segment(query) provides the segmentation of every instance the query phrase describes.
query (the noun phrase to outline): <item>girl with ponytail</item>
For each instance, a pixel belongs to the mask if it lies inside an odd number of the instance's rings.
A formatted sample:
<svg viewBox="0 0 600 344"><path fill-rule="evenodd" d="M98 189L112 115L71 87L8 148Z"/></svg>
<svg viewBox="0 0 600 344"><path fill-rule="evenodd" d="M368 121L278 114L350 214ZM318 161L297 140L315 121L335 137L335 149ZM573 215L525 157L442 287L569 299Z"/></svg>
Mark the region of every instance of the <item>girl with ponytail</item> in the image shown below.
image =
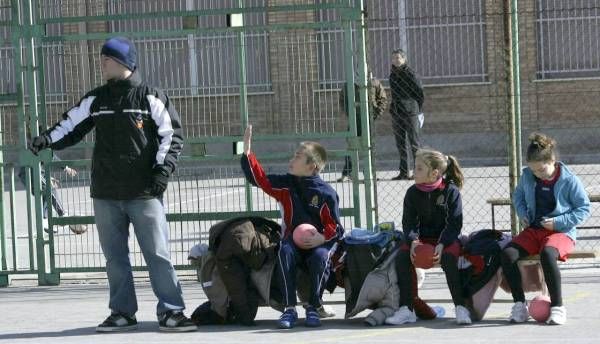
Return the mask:
<svg viewBox="0 0 600 344"><path fill-rule="evenodd" d="M460 191L464 181L463 174L456 158L434 150L421 149L416 152L414 175L415 184L408 189L404 199L404 203L402 225L406 241L401 247L396 259L396 265L400 295L400 309L386 319L386 323L395 325L417 321L413 306L415 296L412 291L415 250L417 246L425 244L434 245L434 263L440 263L445 274L455 308L456 324L471 324L470 312L465 306L457 263L461 249L458 237L462 227L462 203Z"/></svg>

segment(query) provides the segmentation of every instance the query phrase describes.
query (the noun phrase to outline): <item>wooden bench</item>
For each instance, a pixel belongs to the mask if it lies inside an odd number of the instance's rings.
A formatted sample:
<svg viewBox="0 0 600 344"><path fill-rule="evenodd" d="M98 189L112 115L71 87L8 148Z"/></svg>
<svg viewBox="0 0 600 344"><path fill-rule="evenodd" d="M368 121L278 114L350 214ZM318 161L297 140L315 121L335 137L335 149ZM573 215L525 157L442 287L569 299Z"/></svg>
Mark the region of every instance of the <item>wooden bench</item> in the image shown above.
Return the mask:
<svg viewBox="0 0 600 344"><path fill-rule="evenodd" d="M512 206L511 198L493 198L487 200L486 203L490 204L491 208L492 224L492 229L495 229L495 208L498 206ZM600 195L589 195L590 202L600 202ZM583 229L600 229L600 226L578 226L578 228Z"/></svg>
<svg viewBox="0 0 600 344"><path fill-rule="evenodd" d="M537 273L537 277L534 277L534 280L539 280L540 285L538 287L542 294L549 296L547 286L543 272L541 266L540 259L539 255L532 255L519 260L517 263L522 274L524 270L530 268L535 265L538 265L535 270L528 270L527 274ZM596 251L575 251L568 255L569 259L596 258L600 256L600 252Z"/></svg>
<svg viewBox="0 0 600 344"><path fill-rule="evenodd" d="M600 253L599 251L589 250L577 250L572 252L568 255L569 260L570 259L577 259L592 258L596 258L600 257ZM535 263L539 262L540 258L539 255L531 255L519 260L519 263L524 263L522 264L531 263Z"/></svg>

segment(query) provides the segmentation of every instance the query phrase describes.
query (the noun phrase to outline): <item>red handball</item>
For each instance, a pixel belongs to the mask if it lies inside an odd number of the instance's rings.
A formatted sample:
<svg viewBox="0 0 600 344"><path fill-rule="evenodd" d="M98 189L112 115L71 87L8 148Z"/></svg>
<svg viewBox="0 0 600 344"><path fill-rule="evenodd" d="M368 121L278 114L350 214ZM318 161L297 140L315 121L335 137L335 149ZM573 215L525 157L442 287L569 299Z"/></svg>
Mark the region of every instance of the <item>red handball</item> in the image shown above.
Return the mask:
<svg viewBox="0 0 600 344"><path fill-rule="evenodd" d="M297 246L302 249L306 249L310 248L305 243L307 238L310 238L318 234L317 230L314 226L310 224L305 223L299 225L294 229L293 234L293 240L296 245Z"/></svg>
<svg viewBox="0 0 600 344"><path fill-rule="evenodd" d="M423 243L416 246L414 250L415 254L413 265L417 268L427 269L432 268L434 264L433 259L435 251L435 247L430 244Z"/></svg>
<svg viewBox="0 0 600 344"><path fill-rule="evenodd" d="M532 318L538 322L546 322L550 316L551 310L551 306L550 308L551 301L549 297L545 295L538 295L531 300L529 304L528 311L529 309L529 314Z"/></svg>

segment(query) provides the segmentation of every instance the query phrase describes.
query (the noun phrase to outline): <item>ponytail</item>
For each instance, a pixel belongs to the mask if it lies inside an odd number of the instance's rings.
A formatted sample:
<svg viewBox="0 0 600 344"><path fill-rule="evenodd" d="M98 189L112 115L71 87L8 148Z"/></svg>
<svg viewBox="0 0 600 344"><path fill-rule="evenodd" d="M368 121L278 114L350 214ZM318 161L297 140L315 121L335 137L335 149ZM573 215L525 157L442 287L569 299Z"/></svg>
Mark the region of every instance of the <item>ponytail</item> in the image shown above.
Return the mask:
<svg viewBox="0 0 600 344"><path fill-rule="evenodd" d="M445 179L453 183L461 190L464 183L464 177L461 169L457 159L451 155L447 156L448 163L447 168L445 173L446 177Z"/></svg>
<svg viewBox="0 0 600 344"><path fill-rule="evenodd" d="M450 155L448 156L438 151L430 149L419 149L416 154L416 158L420 159L426 165L431 169L438 169L442 175L445 175L445 180L454 183L460 190L464 183L464 178L459 163L455 157Z"/></svg>

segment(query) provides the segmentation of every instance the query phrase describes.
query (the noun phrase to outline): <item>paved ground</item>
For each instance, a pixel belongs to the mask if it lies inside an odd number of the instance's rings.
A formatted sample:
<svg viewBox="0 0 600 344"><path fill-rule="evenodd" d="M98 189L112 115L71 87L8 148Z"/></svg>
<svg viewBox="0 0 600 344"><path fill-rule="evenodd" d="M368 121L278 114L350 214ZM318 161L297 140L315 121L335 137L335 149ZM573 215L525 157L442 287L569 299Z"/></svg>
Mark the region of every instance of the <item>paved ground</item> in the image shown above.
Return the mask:
<svg viewBox="0 0 600 344"><path fill-rule="evenodd" d="M441 274L435 270L429 274L420 294L432 303L446 308L445 318L431 321L422 321L406 326L364 327L361 317L366 316L366 312L351 320L343 320L344 305L339 302L343 299L343 292L338 292L326 297L327 301L339 301L333 305L338 314L334 319L325 320L322 327L317 329L303 328L301 319L298 327L289 331L276 330L275 323L278 313L268 308L260 308L256 327L226 326L210 326L200 328L197 332L181 334L167 334L159 332L154 316L155 299L145 278L136 279L140 310L137 315L140 326L137 331L118 334L96 334L94 328L107 314L107 287L104 279L80 281L63 279L63 285L56 287L37 287L33 280L15 280L10 288L0 289L0 302L4 313L0 320L0 343L146 343L281 343L292 344L303 343L497 343L598 343L598 329L600 325L600 269L592 267L563 269L563 293L569 316L567 324L562 326L546 326L530 320L527 324L510 325L505 321L511 306L509 295L501 291L496 294L496 301L489 309L484 320L471 326L459 327L453 323L453 308L449 304L449 293ZM184 276L184 291L189 313L199 304L206 300L198 283L189 276Z"/></svg>

